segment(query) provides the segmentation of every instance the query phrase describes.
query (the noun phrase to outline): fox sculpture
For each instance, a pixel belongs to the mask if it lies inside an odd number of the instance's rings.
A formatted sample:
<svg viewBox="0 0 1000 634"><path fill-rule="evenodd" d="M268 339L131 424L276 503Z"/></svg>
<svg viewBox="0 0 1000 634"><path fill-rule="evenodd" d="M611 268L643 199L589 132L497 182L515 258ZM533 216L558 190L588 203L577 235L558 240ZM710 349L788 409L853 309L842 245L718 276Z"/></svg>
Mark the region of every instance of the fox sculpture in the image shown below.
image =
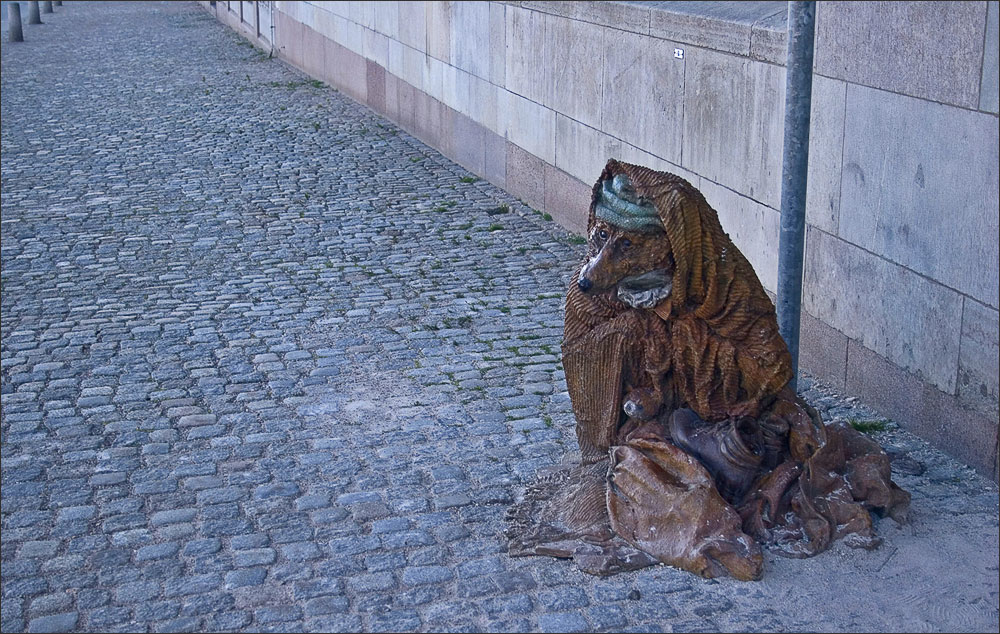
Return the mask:
<svg viewBox="0 0 1000 634"><path fill-rule="evenodd" d="M743 580L759 579L763 572L762 546L791 557L813 556L841 537L851 546L872 548L878 545L871 512L905 522L910 496L891 481L889 459L876 443L843 423L825 425L816 411L791 389L791 356L778 331L775 309L748 261L723 231L717 215L699 191L681 177L610 159L593 189L588 225L589 254L568 288L562 351L566 379L576 421L580 460L544 471L507 514L510 555L546 555L572 559L584 572L605 575L663 562L708 578L727 575Z"/></svg>

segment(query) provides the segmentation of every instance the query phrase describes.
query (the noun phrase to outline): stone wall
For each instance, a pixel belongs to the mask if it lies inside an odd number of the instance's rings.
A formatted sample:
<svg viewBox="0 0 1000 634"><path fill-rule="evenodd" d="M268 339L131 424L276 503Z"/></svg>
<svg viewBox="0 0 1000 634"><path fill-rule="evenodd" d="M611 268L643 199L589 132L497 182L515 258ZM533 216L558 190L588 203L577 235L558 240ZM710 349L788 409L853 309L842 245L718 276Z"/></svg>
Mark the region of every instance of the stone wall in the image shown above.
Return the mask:
<svg viewBox="0 0 1000 634"><path fill-rule="evenodd" d="M786 2L261 2L261 13L273 11L275 54L376 110L459 163L578 232L584 231L590 187L609 156L678 173L701 189L770 292L776 289L785 62ZM984 472L997 478L998 380L998 9L995 2L824 2L818 4L807 220L802 367L860 398ZM238 3L219 2L209 10L249 34L233 16Z"/></svg>

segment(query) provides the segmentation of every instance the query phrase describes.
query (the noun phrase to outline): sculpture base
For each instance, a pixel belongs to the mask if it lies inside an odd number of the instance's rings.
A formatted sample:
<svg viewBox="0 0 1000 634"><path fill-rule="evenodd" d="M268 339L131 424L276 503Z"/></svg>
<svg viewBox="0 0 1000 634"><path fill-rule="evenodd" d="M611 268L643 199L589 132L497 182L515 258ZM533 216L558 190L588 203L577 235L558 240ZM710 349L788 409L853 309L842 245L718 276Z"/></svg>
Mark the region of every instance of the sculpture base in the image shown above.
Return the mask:
<svg viewBox="0 0 1000 634"><path fill-rule="evenodd" d="M870 512L891 516L903 523L910 497L889 478L889 459L878 445L845 424L823 425L803 403L780 399L760 420L760 425L784 430L781 459L774 468L763 469L747 492L737 500L725 501L706 467L671 441L663 418L636 426L608 451L607 458L589 463L556 467L543 472L508 513L509 553L513 556L544 555L572 559L582 571L597 575L609 575L663 562L708 578L726 575L743 580L759 579L763 572L762 544L785 556L808 557L824 550L837 538L854 547L875 548L880 542L874 531Z"/></svg>

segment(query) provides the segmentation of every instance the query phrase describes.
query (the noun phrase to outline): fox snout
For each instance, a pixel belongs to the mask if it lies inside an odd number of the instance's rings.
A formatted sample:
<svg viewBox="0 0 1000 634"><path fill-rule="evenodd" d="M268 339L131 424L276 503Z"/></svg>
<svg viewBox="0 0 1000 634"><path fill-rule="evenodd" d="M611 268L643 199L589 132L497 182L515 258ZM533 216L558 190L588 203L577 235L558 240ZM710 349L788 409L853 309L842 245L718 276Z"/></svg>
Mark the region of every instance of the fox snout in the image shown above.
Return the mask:
<svg viewBox="0 0 1000 634"><path fill-rule="evenodd" d="M616 285L627 273L626 268L612 259L607 244L585 262L580 272L577 283L580 290L585 293L592 292L596 293L604 291Z"/></svg>

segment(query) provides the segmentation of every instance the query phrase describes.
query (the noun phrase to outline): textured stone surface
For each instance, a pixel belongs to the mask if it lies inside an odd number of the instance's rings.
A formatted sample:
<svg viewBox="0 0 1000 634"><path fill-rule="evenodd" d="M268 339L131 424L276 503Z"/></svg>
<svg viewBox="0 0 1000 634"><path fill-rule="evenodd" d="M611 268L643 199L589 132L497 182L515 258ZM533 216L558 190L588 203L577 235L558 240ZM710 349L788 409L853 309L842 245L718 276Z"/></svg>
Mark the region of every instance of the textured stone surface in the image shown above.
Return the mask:
<svg viewBox="0 0 1000 634"><path fill-rule="evenodd" d="M996 417L998 402L998 381L1000 358L998 311L967 298L964 303L961 348L959 360L958 391L959 399L966 405Z"/></svg>
<svg viewBox="0 0 1000 634"><path fill-rule="evenodd" d="M545 19L545 40L544 59L557 58L561 60L558 66L547 65L551 69L551 76L548 80L544 103L556 111L592 127L600 127L608 103L602 99L602 70L608 50L605 29L585 22L547 15Z"/></svg>
<svg viewBox="0 0 1000 634"><path fill-rule="evenodd" d="M847 84L843 82L813 75L812 100L810 116L806 219L808 223L834 235L838 233L840 207Z"/></svg>
<svg viewBox="0 0 1000 634"><path fill-rule="evenodd" d="M953 3L880 1L861 4L850 2L824 2L817 5L815 45L815 71L819 74L897 93L970 108L978 108L980 98L979 88L984 48L983 36L987 9L985 2L963 2Z"/></svg>
<svg viewBox="0 0 1000 634"><path fill-rule="evenodd" d="M755 25L760 24L763 29L774 30L781 24L780 17L787 12L787 2L739 2L735 1L703 2L668 1L656 3L656 10L651 11L650 34L662 38L735 54L747 56L751 53ZM764 53L765 49L757 48L758 53ZM768 35L760 34L761 40Z"/></svg>
<svg viewBox="0 0 1000 634"><path fill-rule="evenodd" d="M782 68L708 50L692 50L685 53L683 153L683 165L689 169L776 209L780 207L781 164L783 133L785 74Z"/></svg>
<svg viewBox="0 0 1000 634"><path fill-rule="evenodd" d="M991 0L987 3L988 7L981 82L979 108L995 114L998 112L998 101L1000 101L1000 3L996 0Z"/></svg>
<svg viewBox="0 0 1000 634"><path fill-rule="evenodd" d="M873 351L913 373L918 373L926 380L947 393L954 393L958 367L963 297L956 292L814 228L807 229L803 283L803 309ZM858 315L870 316L859 320Z"/></svg>
<svg viewBox="0 0 1000 634"><path fill-rule="evenodd" d="M611 32L604 35L607 42L605 50L602 88L593 92L591 99L600 99L602 103L600 125L601 130L628 143L638 146L677 164L681 163L681 141L686 100L678 97L685 94L685 60L674 58L674 46L671 42L625 32Z"/></svg>
<svg viewBox="0 0 1000 634"><path fill-rule="evenodd" d="M1000 131L997 117L854 85L848 85L839 224L840 237L971 296L992 307L998 306L998 240L1000 224L996 206L1000 165ZM885 130L893 130L891 142L871 142L885 135ZM977 264L970 266L957 265L958 260Z"/></svg>
<svg viewBox="0 0 1000 634"><path fill-rule="evenodd" d="M367 109L248 46L196 5L176 3L67 3L19 45L2 47L2 221L0 386L2 415L2 631L388 631L692 630L996 630L996 489L902 431L879 438L927 465L924 475L898 477L917 497L914 530L879 524L887 544L872 553L840 548L807 562L768 556L763 584L711 583L663 566L608 579L584 576L558 560L507 558L500 534L503 512L540 467L555 463L577 443L559 355L565 287L585 249L554 223L461 168ZM876 415L805 380L804 393L828 418ZM486 170L505 175L506 140L486 134ZM820 600L832 596L873 609L845 612ZM416 102L400 81L393 92L400 107ZM934 579L933 594L919 579Z"/></svg>
<svg viewBox="0 0 1000 634"><path fill-rule="evenodd" d="M557 113L556 117L555 162L556 167L584 182L594 180L594 174L600 174L609 158L621 158L621 142L616 138Z"/></svg>

